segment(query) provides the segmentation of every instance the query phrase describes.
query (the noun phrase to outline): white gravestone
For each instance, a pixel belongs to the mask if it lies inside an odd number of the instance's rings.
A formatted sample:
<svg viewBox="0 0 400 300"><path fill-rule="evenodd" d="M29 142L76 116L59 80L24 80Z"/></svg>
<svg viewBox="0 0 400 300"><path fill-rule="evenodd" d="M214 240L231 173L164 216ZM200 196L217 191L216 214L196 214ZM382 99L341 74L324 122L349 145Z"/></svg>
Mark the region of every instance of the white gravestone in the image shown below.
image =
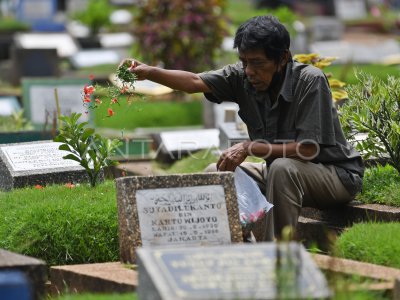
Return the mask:
<svg viewBox="0 0 400 300"><path fill-rule="evenodd" d="M55 97L55 89L57 89L58 99L59 99L60 113L63 115L70 115L72 112L81 113L82 115L79 122L90 121L89 111L83 106L82 94L85 84L90 84L90 80L78 79L25 79L22 81L23 91L23 99L26 116L37 129L42 129L45 124L51 124L53 119L56 115L57 109Z"/></svg>
<svg viewBox="0 0 400 300"><path fill-rule="evenodd" d="M38 142L34 142L10 144L5 144L0 147L0 189L6 191L22 187L39 185L44 186L48 184L87 182L88 179L85 170L76 161L63 159L69 152L57 149L61 143L49 141L42 141Z"/></svg>

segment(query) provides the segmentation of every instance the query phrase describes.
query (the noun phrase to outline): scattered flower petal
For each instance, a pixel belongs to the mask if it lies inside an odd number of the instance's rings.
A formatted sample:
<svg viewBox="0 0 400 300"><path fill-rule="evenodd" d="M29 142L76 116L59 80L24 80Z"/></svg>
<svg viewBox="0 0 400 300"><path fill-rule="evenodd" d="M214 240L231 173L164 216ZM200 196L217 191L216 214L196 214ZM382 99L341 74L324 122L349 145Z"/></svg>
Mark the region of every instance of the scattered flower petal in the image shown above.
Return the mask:
<svg viewBox="0 0 400 300"><path fill-rule="evenodd" d="M72 183L67 183L66 182L65 187L69 188L73 188L76 186Z"/></svg>
<svg viewBox="0 0 400 300"><path fill-rule="evenodd" d="M114 115L114 111L110 108L108 108L107 113L109 117L113 116Z"/></svg>

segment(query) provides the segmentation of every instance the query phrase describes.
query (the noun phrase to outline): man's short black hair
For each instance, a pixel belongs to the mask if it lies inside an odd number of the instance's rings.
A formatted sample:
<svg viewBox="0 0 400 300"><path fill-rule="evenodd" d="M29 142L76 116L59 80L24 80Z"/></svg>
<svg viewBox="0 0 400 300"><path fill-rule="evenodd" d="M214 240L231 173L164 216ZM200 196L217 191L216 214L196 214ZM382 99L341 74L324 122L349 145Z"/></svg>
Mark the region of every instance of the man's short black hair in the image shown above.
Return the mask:
<svg viewBox="0 0 400 300"><path fill-rule="evenodd" d="M260 49L264 49L267 58L278 62L282 59L283 55L290 48L290 37L288 32L284 25L275 17L270 15L266 15L264 16L257 16L250 19L241 25L239 27L236 32L234 40L234 47L241 51Z"/></svg>

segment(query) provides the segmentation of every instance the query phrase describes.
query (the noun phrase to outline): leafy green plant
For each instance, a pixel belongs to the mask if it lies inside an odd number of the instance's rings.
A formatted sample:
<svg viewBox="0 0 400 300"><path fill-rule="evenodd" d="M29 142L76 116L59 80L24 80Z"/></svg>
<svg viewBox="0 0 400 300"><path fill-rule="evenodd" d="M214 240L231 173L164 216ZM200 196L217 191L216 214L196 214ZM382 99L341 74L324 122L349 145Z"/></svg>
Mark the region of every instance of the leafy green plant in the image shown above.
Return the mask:
<svg viewBox="0 0 400 300"><path fill-rule="evenodd" d="M219 50L222 43L223 39L227 34L228 23L224 12L226 0L141 0L138 13L135 19L134 34L138 41L143 59L146 63L155 64L162 63L166 68L175 69L184 69L189 71L198 72L213 66L213 61Z"/></svg>
<svg viewBox="0 0 400 300"><path fill-rule="evenodd" d="M349 140L356 144L357 148L365 158L373 157L377 158L386 159L400 174L400 79L389 75L387 81L384 81L371 75L360 72L357 74L358 84L347 86L347 90L349 98L340 109L341 116L340 117L346 135ZM365 134L366 138L357 140L357 134Z"/></svg>
<svg viewBox="0 0 400 300"><path fill-rule="evenodd" d="M77 123L82 114L72 113L71 116L59 116L62 125L60 128L60 132L54 139L54 141L64 143L58 147L60 150L64 150L71 153L63 157L64 159L68 159L76 161L86 170L91 186L94 187L97 182L102 169L105 167L117 164L117 162L110 159L109 158L122 143L117 139L110 140L95 133L94 128L87 128L88 122Z"/></svg>
<svg viewBox="0 0 400 300"><path fill-rule="evenodd" d="M379 166L368 168L366 168L363 180L363 189L361 193L356 196L356 199L365 203L373 203L396 206L396 207L400 207L400 174L393 167L389 165Z"/></svg>
<svg viewBox="0 0 400 300"><path fill-rule="evenodd" d="M32 124L23 116L23 110L20 110L16 112L13 112L11 116L0 116L0 131L8 132L21 131L28 130L32 130L33 128Z"/></svg>
<svg viewBox="0 0 400 300"><path fill-rule="evenodd" d="M99 32L101 28L110 24L110 16L113 9L110 5L108 0L89 0L89 1L85 10L79 12L72 16L73 19L77 20L86 25L90 28L91 34L95 35Z"/></svg>
<svg viewBox="0 0 400 300"><path fill-rule="evenodd" d="M30 30L30 25L26 23L20 21L12 17L1 17L0 20L0 32L8 32L12 33L20 31L26 31Z"/></svg>

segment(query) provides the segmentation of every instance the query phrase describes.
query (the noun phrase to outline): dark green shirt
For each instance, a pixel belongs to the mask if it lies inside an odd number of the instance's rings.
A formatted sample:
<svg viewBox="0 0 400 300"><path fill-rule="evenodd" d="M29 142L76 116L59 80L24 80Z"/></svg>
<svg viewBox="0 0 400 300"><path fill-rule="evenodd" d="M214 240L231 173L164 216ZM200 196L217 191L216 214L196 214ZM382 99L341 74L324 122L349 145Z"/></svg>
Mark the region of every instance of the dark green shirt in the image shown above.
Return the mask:
<svg viewBox="0 0 400 300"><path fill-rule="evenodd" d="M293 62L288 62L284 81L276 102L271 103L267 92L257 92L248 81L240 63L228 65L221 69L199 74L201 78L213 92L205 95L208 100L217 103L225 101L236 102L239 106L239 115L246 124L251 141L258 140L274 144L292 142L317 143L319 147L319 154L311 161L317 163L330 164L335 166L339 177L349 192L353 195L361 191L364 168L360 154L346 141L339 121L336 109L333 105L332 97L328 82L323 72L314 66Z"/></svg>

